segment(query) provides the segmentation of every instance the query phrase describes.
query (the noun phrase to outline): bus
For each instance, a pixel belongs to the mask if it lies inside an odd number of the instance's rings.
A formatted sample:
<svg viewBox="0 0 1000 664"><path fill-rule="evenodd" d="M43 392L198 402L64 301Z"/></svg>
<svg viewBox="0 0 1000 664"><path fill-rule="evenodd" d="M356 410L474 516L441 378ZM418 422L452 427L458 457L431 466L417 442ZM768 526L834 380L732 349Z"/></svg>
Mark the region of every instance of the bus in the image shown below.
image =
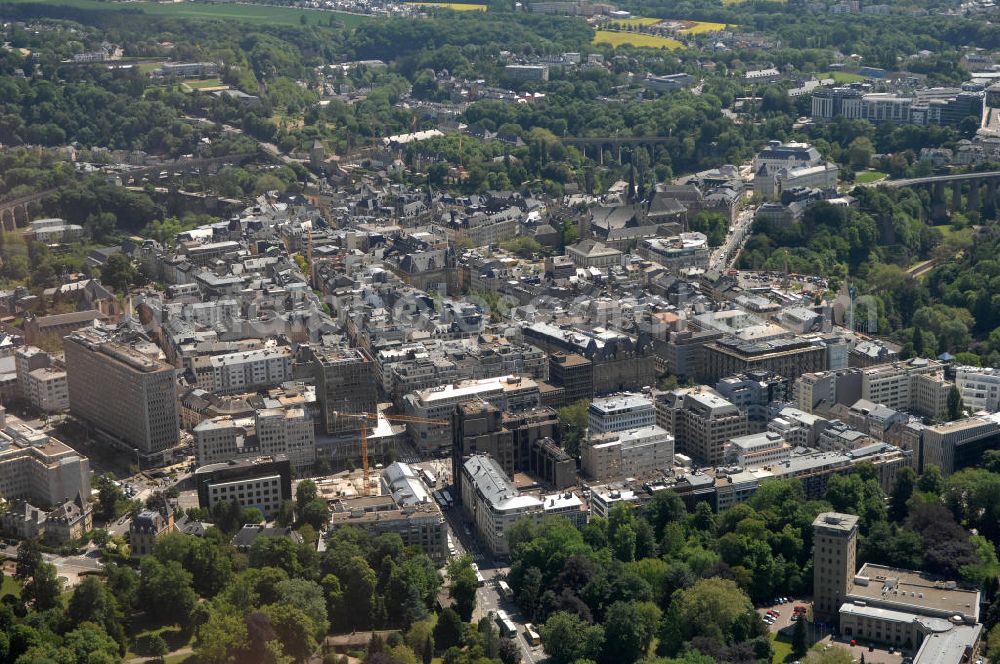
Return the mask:
<svg viewBox="0 0 1000 664"><path fill-rule="evenodd" d="M503 610L498 610L496 614L495 621L497 624L501 635L510 638L516 637L517 630L516 625Z"/></svg>
<svg viewBox="0 0 1000 664"><path fill-rule="evenodd" d="M440 491L434 491L432 495L434 499L442 508L446 508L446 504L442 495Z"/></svg>
<svg viewBox="0 0 1000 664"><path fill-rule="evenodd" d="M503 580L498 580L497 585L498 593L502 599L510 599L512 596L512 590L507 582Z"/></svg>
<svg viewBox="0 0 1000 664"><path fill-rule="evenodd" d="M538 647L541 643L540 636L531 623L525 623L524 635L526 640L531 647Z"/></svg>
<svg viewBox="0 0 1000 664"><path fill-rule="evenodd" d="M420 469L420 473L423 479L428 486L432 487L436 486L436 478L433 473L424 469Z"/></svg>
<svg viewBox="0 0 1000 664"><path fill-rule="evenodd" d="M454 503L450 493L448 490L441 490L441 494L444 499L446 503L447 507L451 507Z"/></svg>

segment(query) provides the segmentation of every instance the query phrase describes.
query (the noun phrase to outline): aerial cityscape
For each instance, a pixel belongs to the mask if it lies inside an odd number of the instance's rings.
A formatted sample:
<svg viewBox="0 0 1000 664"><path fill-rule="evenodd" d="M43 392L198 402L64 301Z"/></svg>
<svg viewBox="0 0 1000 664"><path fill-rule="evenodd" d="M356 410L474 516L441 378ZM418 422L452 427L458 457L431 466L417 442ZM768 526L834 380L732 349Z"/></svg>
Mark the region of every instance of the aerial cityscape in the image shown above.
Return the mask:
<svg viewBox="0 0 1000 664"><path fill-rule="evenodd" d="M0 664L1000 664L1000 6L993 0L621 0L613 4L586 0L0 0Z"/></svg>

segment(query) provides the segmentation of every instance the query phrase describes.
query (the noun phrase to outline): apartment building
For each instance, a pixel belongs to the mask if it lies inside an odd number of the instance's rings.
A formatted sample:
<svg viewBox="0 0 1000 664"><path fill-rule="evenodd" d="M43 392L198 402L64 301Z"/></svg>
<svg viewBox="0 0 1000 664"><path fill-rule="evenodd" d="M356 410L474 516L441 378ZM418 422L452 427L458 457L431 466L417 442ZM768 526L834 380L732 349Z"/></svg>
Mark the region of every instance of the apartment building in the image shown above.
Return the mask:
<svg viewBox="0 0 1000 664"><path fill-rule="evenodd" d="M219 502L235 501L245 508L258 508L266 519L273 519L278 513L284 500L292 500L291 477L291 466L287 455L279 454L272 456L263 456L240 460L231 459L225 462L205 465L196 469L193 477L197 490L200 508L211 509Z"/></svg>
<svg viewBox="0 0 1000 664"><path fill-rule="evenodd" d="M148 458L155 458L178 442L179 426L176 386L176 370L158 358L141 352L127 341L127 337L93 328L75 332L65 338L64 343L70 410L74 415L90 423L106 438L119 445L137 450Z"/></svg>
<svg viewBox="0 0 1000 664"><path fill-rule="evenodd" d="M509 548L505 531L522 518L540 520L544 513L544 503L534 496L522 495L495 460L485 455L473 455L463 463L462 496L463 510L466 516L474 525L477 537L492 556L508 556Z"/></svg>
<svg viewBox="0 0 1000 664"><path fill-rule="evenodd" d="M420 418L446 422L442 424L415 422L408 423L409 434L420 451L429 451L450 446L453 441L451 418L456 406L467 401L485 401L504 411L516 411L539 406L539 385L531 379L509 375L502 377L463 381L409 394L404 397L403 404L406 414Z"/></svg>

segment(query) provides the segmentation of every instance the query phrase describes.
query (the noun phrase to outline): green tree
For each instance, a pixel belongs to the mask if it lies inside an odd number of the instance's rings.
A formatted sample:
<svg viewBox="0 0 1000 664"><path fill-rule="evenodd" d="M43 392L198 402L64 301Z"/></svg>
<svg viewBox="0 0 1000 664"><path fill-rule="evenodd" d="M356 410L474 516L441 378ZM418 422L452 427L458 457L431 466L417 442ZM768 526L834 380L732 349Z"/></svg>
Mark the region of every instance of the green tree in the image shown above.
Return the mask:
<svg viewBox="0 0 1000 664"><path fill-rule="evenodd" d="M603 650L605 639L604 629L599 625L589 625L576 615L560 611L552 614L540 629L540 635L545 646L545 651L553 664L572 664L582 659L596 660Z"/></svg>
<svg viewBox="0 0 1000 664"><path fill-rule="evenodd" d="M139 596L147 610L154 618L165 624L186 623L197 601L197 597L192 587L193 579L191 573L187 571L176 561L161 562L151 555L142 559L140 579Z"/></svg>
<svg viewBox="0 0 1000 664"><path fill-rule="evenodd" d="M438 616L438 621L434 629L433 636L433 641L438 650L442 652L456 646L460 645L464 637L466 625L456 611L449 607L445 607Z"/></svg>
<svg viewBox="0 0 1000 664"><path fill-rule="evenodd" d="M649 602L616 602L608 608L604 622L605 638L602 661L612 664L620 663L630 664L645 655L653 639L656 635L662 613L657 606Z"/></svg>
<svg viewBox="0 0 1000 664"><path fill-rule="evenodd" d="M944 480L940 468L935 465L928 465L924 470L917 483L917 487L920 492L936 495L940 495L943 491L944 487Z"/></svg>
<svg viewBox="0 0 1000 664"><path fill-rule="evenodd" d="M899 472L890 497L889 518L893 521L899 523L903 521L907 515L907 504L915 489L917 482L917 476L915 471L911 467L906 466Z"/></svg>
<svg viewBox="0 0 1000 664"><path fill-rule="evenodd" d="M129 257L122 253L117 253L110 256L100 269L101 282L119 293L127 293L130 286L138 283L138 272Z"/></svg>
<svg viewBox="0 0 1000 664"><path fill-rule="evenodd" d="M25 583L22 593L22 599L33 604L34 608L39 611L43 611L54 608L60 605L60 598L62 590L62 582L58 578L55 565L43 562L38 565L29 581Z"/></svg>
<svg viewBox="0 0 1000 664"><path fill-rule="evenodd" d="M753 606L746 594L732 580L717 578L701 579L690 587L676 592L667 614L662 622L660 650L669 655L677 653L683 644L696 636L703 636L721 643L732 643L746 640L750 636L755 619Z"/></svg>
<svg viewBox="0 0 1000 664"><path fill-rule="evenodd" d="M431 664L434 656L434 643L432 635L427 635L424 641L422 652L422 664Z"/></svg>
<svg viewBox="0 0 1000 664"><path fill-rule="evenodd" d="M560 424L561 442L567 453L575 457L579 455L579 446L587 427L588 418L587 413L590 404L589 400L582 400L575 403L559 408L557 412Z"/></svg>
<svg viewBox="0 0 1000 664"><path fill-rule="evenodd" d="M950 422L961 418L964 410L963 406L961 393L957 386L953 385L949 391L947 399L947 417Z"/></svg>
<svg viewBox="0 0 1000 664"><path fill-rule="evenodd" d="M792 651L795 657L800 658L808 651L807 632L804 617L801 617L796 623L793 629L792 642Z"/></svg>
<svg viewBox="0 0 1000 664"><path fill-rule="evenodd" d="M449 561L448 574L451 582L450 589L450 594L455 603L455 610L464 622L470 620L475 607L476 599L476 593L478 589L478 582L475 572L472 567L472 559L468 556L463 556Z"/></svg>

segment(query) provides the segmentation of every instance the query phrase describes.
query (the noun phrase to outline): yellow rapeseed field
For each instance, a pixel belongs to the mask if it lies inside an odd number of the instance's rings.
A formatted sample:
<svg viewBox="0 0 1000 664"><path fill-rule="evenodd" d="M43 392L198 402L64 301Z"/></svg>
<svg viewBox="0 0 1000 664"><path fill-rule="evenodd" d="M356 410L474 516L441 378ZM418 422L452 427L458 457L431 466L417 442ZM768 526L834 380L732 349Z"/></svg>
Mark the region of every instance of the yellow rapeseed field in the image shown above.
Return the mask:
<svg viewBox="0 0 1000 664"><path fill-rule="evenodd" d="M685 47L681 42L669 38L639 33L613 31L607 30L597 30L592 43L605 43L616 47L624 45L629 45L637 47L655 48L675 50Z"/></svg>

